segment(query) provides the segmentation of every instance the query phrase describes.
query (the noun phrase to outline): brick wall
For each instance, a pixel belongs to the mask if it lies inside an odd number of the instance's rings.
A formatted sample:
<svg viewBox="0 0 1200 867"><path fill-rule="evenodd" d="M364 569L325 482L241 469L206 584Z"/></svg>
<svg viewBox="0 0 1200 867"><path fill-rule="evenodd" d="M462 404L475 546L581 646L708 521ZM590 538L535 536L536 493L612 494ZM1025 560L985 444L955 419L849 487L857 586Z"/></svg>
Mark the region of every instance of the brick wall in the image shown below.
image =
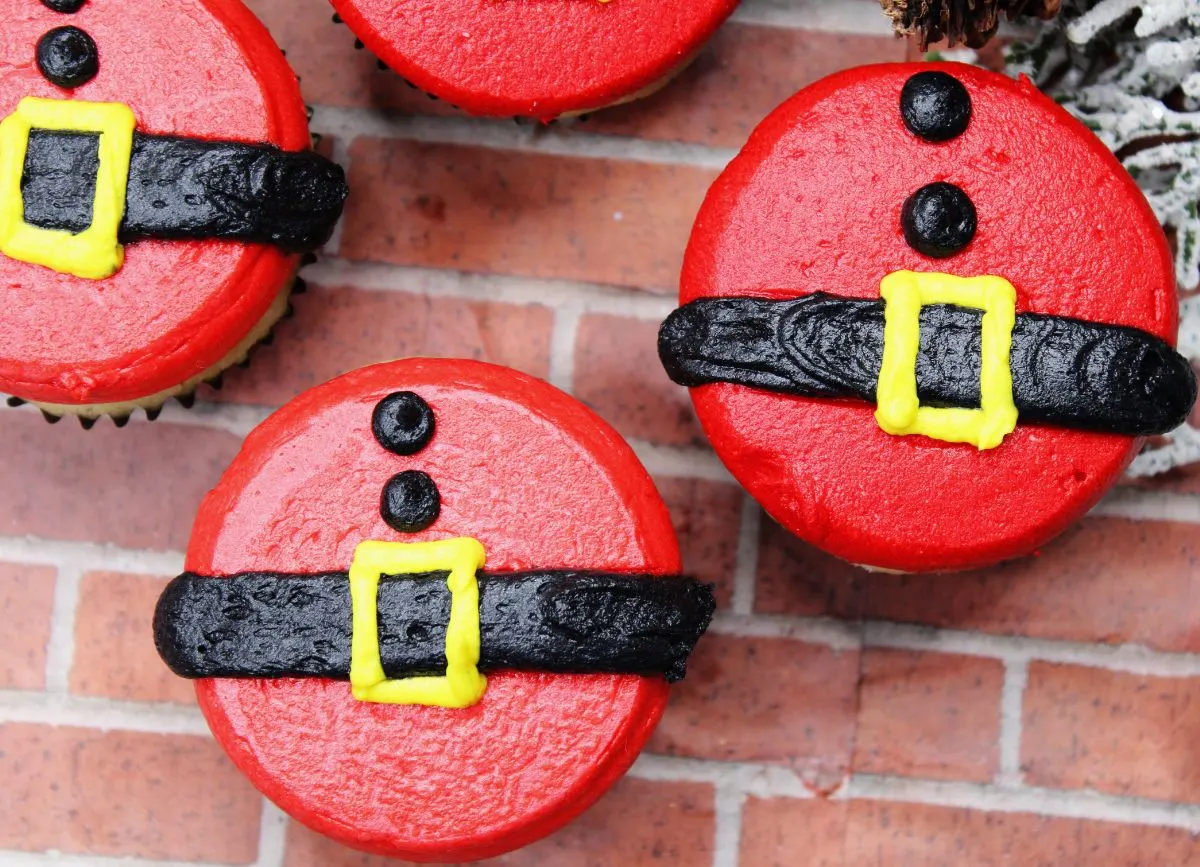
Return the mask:
<svg viewBox="0 0 1200 867"><path fill-rule="evenodd" d="M194 509L258 420L300 391L357 365L408 354L473 356L541 375L589 403L632 440L671 505L690 571L718 584L722 610L647 752L608 797L565 832L496 863L580 867L660 863L688 867L1003 865L1184 865L1200 863L1200 759L1200 637L1196 474L1124 487L1041 556L964 577L875 576L857 571L805 547L764 519L706 448L683 391L667 383L653 355L656 324L669 310L684 242L703 191L760 118L804 83L843 66L902 58L872 0L749 0L682 81L655 97L572 126L546 129L463 118L378 69L321 0L255 0L302 76L325 147L349 168L355 191L343 226L274 342L189 412L172 406L158 422L84 432L19 409L0 413L0 597L5 615L0 674L0 864L17 867L218 864L300 867L382 865L309 834L259 797L213 743L188 687L160 667L148 632L153 601L167 577L179 571Z"/></svg>

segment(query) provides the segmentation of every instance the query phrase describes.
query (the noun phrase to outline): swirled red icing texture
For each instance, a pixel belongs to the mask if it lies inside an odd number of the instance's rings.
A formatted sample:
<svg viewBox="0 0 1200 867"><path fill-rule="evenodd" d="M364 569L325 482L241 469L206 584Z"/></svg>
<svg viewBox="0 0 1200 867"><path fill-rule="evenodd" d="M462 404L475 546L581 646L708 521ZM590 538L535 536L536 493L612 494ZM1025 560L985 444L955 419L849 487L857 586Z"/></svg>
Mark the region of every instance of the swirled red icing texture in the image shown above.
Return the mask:
<svg viewBox="0 0 1200 867"><path fill-rule="evenodd" d="M217 241L141 241L126 246L124 267L113 277L98 281L85 280L0 256L4 314L0 319L0 391L45 403L87 404L135 401L181 384L223 360L262 318L293 275L299 259L269 246ZM30 0L0 0L0 117L10 114L24 96L125 103L134 110L140 131L200 138L272 143L290 151L310 147L306 116L294 74L265 28L238 0L141 0L137 3L90 2L68 17ZM66 92L43 78L34 61L35 47L42 34L66 23L86 31L99 47L99 73L83 86Z"/></svg>
<svg viewBox="0 0 1200 867"><path fill-rule="evenodd" d="M649 477L621 438L580 403L539 380L480 362L417 359L366 367L303 394L260 425L200 510L188 552L187 569L214 576L255 569L308 572L346 569L360 540L417 541L472 535L485 545L488 570L570 567L669 573L679 571L679 556L668 514ZM564 825L599 797L630 765L661 715L668 694L665 680L625 675L569 675L493 672L481 703L465 710L358 703L345 682L311 680L214 680L197 682L201 706L218 740L259 789L298 820L348 845L401 859L451 861L487 857L527 844ZM437 428L430 445L405 458L381 448L372 434L372 413L379 400L396 391L414 391L433 408ZM380 516L380 491L391 476L407 469L429 473L441 494L441 514L426 531L401 535Z"/></svg>
<svg viewBox="0 0 1200 867"><path fill-rule="evenodd" d="M1089 131L1031 85L961 64L906 64L863 67L838 73L800 92L767 117L709 192L694 226L682 273L681 304L700 297L745 296L786 299L818 290L852 298L878 298L881 278L896 270L939 271L965 277L988 274L1006 278L1017 288L1017 309L1135 327L1173 342L1177 324L1175 287L1166 240L1144 197L1111 153ZM891 436L880 429L868 403L800 398L718 383L692 389L698 415L720 458L767 511L790 531L846 560L879 568L912 571L973 568L1030 552L1061 531L1100 499L1136 452L1141 441L1129 437L1020 424L999 448L984 452L919 436ZM968 193L978 212L978 229L968 247L944 259L929 259L906 244L899 215L907 196L931 182L950 182ZM906 128L900 113L900 90L914 72L940 68L965 84L973 113L964 133L940 144L918 138Z"/></svg>
<svg viewBox="0 0 1200 867"><path fill-rule="evenodd" d="M548 120L565 113L594 110L632 96L660 82L692 57L737 5L738 0L508 0L408 0L400 5L390 0L331 0L338 14L372 52L412 84L476 115L525 116Z"/></svg>

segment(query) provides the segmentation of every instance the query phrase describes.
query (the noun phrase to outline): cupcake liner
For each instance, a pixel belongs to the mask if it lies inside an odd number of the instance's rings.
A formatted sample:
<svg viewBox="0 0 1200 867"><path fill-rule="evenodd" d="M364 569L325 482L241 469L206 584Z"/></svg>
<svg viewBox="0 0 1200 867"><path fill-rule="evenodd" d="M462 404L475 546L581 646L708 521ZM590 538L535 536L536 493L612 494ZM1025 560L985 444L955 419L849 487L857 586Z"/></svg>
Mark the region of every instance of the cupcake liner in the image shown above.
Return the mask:
<svg viewBox="0 0 1200 867"><path fill-rule="evenodd" d="M307 285L302 277L296 276L287 295L283 309L267 327L263 335L245 348L236 359L223 364L214 365L210 374L190 384L186 391L164 397L159 403L152 405L138 405L127 411L101 411L93 415L86 415L74 412L55 412L36 402L13 396L6 397L7 407L19 408L29 404L38 408L48 424L56 424L65 417L74 416L84 430L91 430L101 418L110 418L118 429L125 427L137 410L144 412L147 420L153 422L159 417L164 406L173 400L187 410L193 408L199 387L206 385L216 390L223 388L225 374L233 368L248 369L258 348L273 345L276 330L280 324L294 317L293 297L306 293ZM305 254L301 262L302 267L314 263L318 260L315 254Z"/></svg>
<svg viewBox="0 0 1200 867"><path fill-rule="evenodd" d="M77 404L43 402L14 395L6 398L8 407L19 408L29 404L38 409L47 423L54 424L66 416L75 416L84 430L91 430L100 418L108 416L117 428L125 427L135 413L143 411L148 421L156 420L167 403L173 399L187 410L195 406L197 389L206 384L218 390L222 387L225 371L235 366L244 368L249 366L253 354L259 346L272 344L277 325L293 316L292 296L301 294L307 289L299 271L318 260L315 251L302 254L290 276L278 286L261 316L239 335L226 354L200 373L158 392L130 400ZM312 132L310 127L308 137L313 151L319 148L321 136ZM312 120L313 108L305 102L304 107L307 119ZM288 52L280 46L280 54L286 59Z"/></svg>

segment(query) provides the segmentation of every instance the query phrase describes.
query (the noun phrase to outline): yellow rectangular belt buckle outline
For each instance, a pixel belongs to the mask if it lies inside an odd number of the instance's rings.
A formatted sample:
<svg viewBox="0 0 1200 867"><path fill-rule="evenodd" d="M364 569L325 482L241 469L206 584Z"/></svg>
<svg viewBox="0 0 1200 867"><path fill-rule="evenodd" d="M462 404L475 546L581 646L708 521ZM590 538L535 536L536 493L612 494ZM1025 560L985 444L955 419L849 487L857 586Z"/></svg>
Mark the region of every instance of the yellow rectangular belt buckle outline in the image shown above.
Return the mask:
<svg viewBox="0 0 1200 867"><path fill-rule="evenodd" d="M472 537L417 543L365 541L357 546L349 573L352 615L350 682L354 698L366 702L466 708L480 702L488 681L478 670L481 641L477 571L483 567L486 557L483 545ZM378 590L382 575L416 574L449 570L447 582L451 595L451 608L445 643L446 675L387 679L382 666L378 628Z"/></svg>
<svg viewBox="0 0 1200 867"><path fill-rule="evenodd" d="M123 104L47 99L28 97L21 100L16 111L0 122L0 252L15 260L40 265L85 279L100 280L114 275L124 263L124 251L117 238L124 213L136 119L131 109ZM79 233L35 227L25 222L22 183L30 136L33 130L99 134L99 160L91 226Z"/></svg>
<svg viewBox="0 0 1200 867"><path fill-rule="evenodd" d="M919 434L947 442L971 443L981 450L996 448L1017 424L1010 364L1012 333L1015 323L1016 289L1002 277L988 275L966 278L946 274L899 271L886 275L881 282L881 296L885 302L883 357L877 385L875 418L881 429L892 435ZM919 404L915 367L920 345L920 308L940 304L974 308L983 310L979 409L925 407Z"/></svg>

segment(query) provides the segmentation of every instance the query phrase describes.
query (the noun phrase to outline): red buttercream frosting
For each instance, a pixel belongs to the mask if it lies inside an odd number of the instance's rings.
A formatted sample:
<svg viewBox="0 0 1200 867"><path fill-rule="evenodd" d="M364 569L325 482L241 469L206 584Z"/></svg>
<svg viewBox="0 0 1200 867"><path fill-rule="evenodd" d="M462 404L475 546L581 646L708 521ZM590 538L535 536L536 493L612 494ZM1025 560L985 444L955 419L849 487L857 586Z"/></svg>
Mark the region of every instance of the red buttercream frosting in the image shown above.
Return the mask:
<svg viewBox="0 0 1200 867"><path fill-rule="evenodd" d="M800 92L768 117L708 193L693 230L681 276L681 304L700 297L745 296L787 298L818 291L856 298L878 298L881 278L897 269L1005 277L1018 291L1018 309L1135 327L1173 342L1177 325L1176 293L1169 251L1159 224L1133 181L1098 139L1025 79L1018 81L961 64L869 66L838 73ZM973 568L1031 552L1077 519L1112 485L1141 444L1134 438L1020 423L998 448L979 453L973 446L884 433L865 402L806 399L718 383L691 390L699 417L721 460L773 517L793 533L843 559L875 567L911 571ZM907 246L899 223L902 203L916 189L937 180L958 185L970 196L978 212L978 230L970 246L948 259L929 259ZM944 143L922 141L906 129L899 110L901 89L911 74L937 68L959 78L970 93L974 114L964 134Z"/></svg>
<svg viewBox="0 0 1200 867"><path fill-rule="evenodd" d="M490 570L578 567L620 571L679 572L680 560L669 516L648 475L619 436L582 404L547 384L510 370L477 362L417 359L372 366L341 377L297 397L258 428L199 511L187 557L188 570L218 575L250 570L313 572L348 569L358 543L367 539L415 541L471 536L484 543ZM455 861L493 856L534 841L576 817L627 770L659 719L668 695L665 680L631 676L493 672L481 703L464 710L360 703L352 699L348 683L322 680L213 680L197 682L199 701L216 737L258 788L299 821L352 847L409 860ZM435 413L436 431L430 444L412 457L399 457L377 445L371 430L373 408L389 392L411 390L426 400ZM441 515L426 531L408 536L392 531L379 515L380 492L391 475L410 469L428 472L441 491Z"/></svg>
<svg viewBox="0 0 1200 867"><path fill-rule="evenodd" d="M476 115L527 116L548 120L567 112L590 111L624 99L657 83L687 61L702 46L737 5L735 0L524 0L330 0L341 18L373 53L417 87Z"/></svg>
<svg viewBox="0 0 1200 867"><path fill-rule="evenodd" d="M4 295L4 315L0 317L0 391L36 401L78 405L136 400L176 386L225 358L262 317L296 270L298 259L269 246L217 241L140 241L126 246L125 266L109 280L85 280L0 256L0 282ZM265 28L238 0L139 0L135 2L88 2L75 15L58 14L35 0L0 0L0 116L8 116L25 96L125 103L133 109L141 132L274 144L293 151L310 147L307 123L295 76ZM72 91L62 90L43 78L34 62L35 45L45 32L68 24L85 30L97 44L101 67L95 79Z"/></svg>

